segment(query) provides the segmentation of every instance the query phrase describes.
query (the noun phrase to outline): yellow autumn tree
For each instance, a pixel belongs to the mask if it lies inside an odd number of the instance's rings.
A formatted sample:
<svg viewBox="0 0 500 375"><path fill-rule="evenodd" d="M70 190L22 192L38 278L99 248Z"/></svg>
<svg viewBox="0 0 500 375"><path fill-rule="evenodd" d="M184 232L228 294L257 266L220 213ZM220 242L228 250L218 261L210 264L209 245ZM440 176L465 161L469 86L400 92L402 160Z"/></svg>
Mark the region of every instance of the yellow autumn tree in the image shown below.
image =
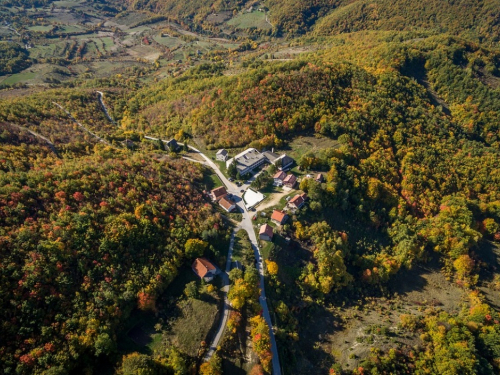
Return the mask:
<svg viewBox="0 0 500 375"><path fill-rule="evenodd" d="M272 276L274 276L278 274L278 266L276 262L272 261L266 260L266 264L268 273Z"/></svg>

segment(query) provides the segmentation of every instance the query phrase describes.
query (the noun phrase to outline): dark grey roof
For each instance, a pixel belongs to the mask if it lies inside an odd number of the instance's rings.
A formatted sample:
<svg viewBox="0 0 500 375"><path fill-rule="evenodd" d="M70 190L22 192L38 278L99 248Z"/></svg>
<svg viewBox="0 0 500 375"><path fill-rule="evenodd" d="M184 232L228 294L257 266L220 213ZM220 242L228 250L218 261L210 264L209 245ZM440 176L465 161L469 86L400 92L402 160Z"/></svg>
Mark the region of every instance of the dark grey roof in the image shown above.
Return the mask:
<svg viewBox="0 0 500 375"><path fill-rule="evenodd" d="M176 150L179 146L176 140L175 139L171 139L171 140L167 142L167 147L171 150Z"/></svg>
<svg viewBox="0 0 500 375"><path fill-rule="evenodd" d="M268 162L274 163L275 160L279 158L279 155L275 153L268 151L264 151L262 154L270 161Z"/></svg>
<svg viewBox="0 0 500 375"><path fill-rule="evenodd" d="M256 150L254 149L250 149L246 151L240 156L239 157L235 157L235 161L240 165L246 167L250 167L259 161L266 158L265 157L265 156Z"/></svg>
<svg viewBox="0 0 500 375"><path fill-rule="evenodd" d="M228 151L224 149L219 149L221 150L218 150L216 154L219 155L227 156L228 155Z"/></svg>

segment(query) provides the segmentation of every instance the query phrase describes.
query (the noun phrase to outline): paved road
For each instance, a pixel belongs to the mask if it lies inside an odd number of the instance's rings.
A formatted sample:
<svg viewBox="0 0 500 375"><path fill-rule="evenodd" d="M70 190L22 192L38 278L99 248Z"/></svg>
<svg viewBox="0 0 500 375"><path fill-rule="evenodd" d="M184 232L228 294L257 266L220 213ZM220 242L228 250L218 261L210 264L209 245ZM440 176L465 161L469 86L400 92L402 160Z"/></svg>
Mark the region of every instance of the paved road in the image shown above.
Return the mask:
<svg viewBox="0 0 500 375"><path fill-rule="evenodd" d="M242 199L236 202L242 213L243 211L243 219L240 225L242 229L246 230L249 236L254 252L258 267L260 278L260 290L261 292L259 302L262 308L264 317L270 329L271 349L272 353L273 375L281 375L281 369L279 361L279 357L272 323L266 299L264 279L264 267L253 225L251 217L244 204ZM190 146L193 151L197 152L205 159L206 163L214 170L226 187L227 191L232 194L238 196L240 195L239 188L234 184L230 182L220 170L217 164L212 161L212 160L195 148Z"/></svg>
<svg viewBox="0 0 500 375"><path fill-rule="evenodd" d="M231 236L226 265L225 271L221 275L223 279L223 283L224 285L222 289L224 294L224 305L220 323L217 333L214 339L211 344L209 349L206 354L204 360L207 361L212 357L218 346L223 335L227 322L230 310L230 306L229 301L227 296L229 291L230 286L230 282L228 274L231 269L232 259L232 255L234 243L234 238L235 234L239 228L236 228L233 232Z"/></svg>
<svg viewBox="0 0 500 375"><path fill-rule="evenodd" d="M9 124L27 132L40 139L46 142L51 150L54 152L57 157L60 157L54 144L47 138L29 129L24 127L17 124L9 123Z"/></svg>
<svg viewBox="0 0 500 375"><path fill-rule="evenodd" d="M103 111L110 122L114 124L114 125L118 125L116 123L109 113L108 109L107 108L104 103L103 99L103 95L105 95L100 91L96 91L98 95L98 99L103 110Z"/></svg>
<svg viewBox="0 0 500 375"><path fill-rule="evenodd" d="M244 204L243 198L235 202L243 214L243 218L240 224L241 228L247 232L251 241L257 263L260 279L260 293L259 302L262 308L264 317L270 329L271 349L272 353L273 375L281 375L281 370L278 351L271 319L266 299L264 277L264 267L253 225L251 217ZM189 146L191 150L198 153L205 160L205 164L212 168L226 187L226 190L230 193L237 196L241 196L240 189L237 185L229 181L226 177L220 170L217 164L196 148ZM219 341L225 328L225 324L220 326L216 336ZM212 353L204 358L208 360L213 353L212 347L215 345L212 344L209 352ZM146 139L153 140L158 140L158 138L145 136ZM224 310L227 311L227 303L226 299ZM228 263L232 260L228 255ZM166 139L161 141L168 142Z"/></svg>

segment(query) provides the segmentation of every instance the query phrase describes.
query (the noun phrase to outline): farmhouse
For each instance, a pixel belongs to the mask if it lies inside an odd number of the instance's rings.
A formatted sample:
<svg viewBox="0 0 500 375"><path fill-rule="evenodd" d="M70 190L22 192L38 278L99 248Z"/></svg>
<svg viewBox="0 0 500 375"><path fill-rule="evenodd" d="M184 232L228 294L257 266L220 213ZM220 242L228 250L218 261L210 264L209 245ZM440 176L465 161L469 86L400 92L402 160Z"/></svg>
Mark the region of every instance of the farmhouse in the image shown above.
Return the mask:
<svg viewBox="0 0 500 375"><path fill-rule="evenodd" d="M233 211L236 207L236 203L225 196L219 200L219 204L225 211L229 212Z"/></svg>
<svg viewBox="0 0 500 375"><path fill-rule="evenodd" d="M282 225L283 224L287 221L288 217L288 216L285 212L276 210L274 210L271 217L271 221L278 225Z"/></svg>
<svg viewBox="0 0 500 375"><path fill-rule="evenodd" d="M226 196L227 194L226 188L223 186L217 188L212 190L210 194L212 201L218 201L222 198Z"/></svg>
<svg viewBox="0 0 500 375"><path fill-rule="evenodd" d="M261 226L259 232L259 237L261 240L268 241L272 241L273 235L273 228L267 224L265 224Z"/></svg>
<svg viewBox="0 0 500 375"><path fill-rule="evenodd" d="M303 194L298 194L293 197L288 203L288 206L293 209L299 209L305 204L305 200L307 196L305 193L301 193Z"/></svg>
<svg viewBox="0 0 500 375"><path fill-rule="evenodd" d="M207 282L212 281L213 279L219 272L215 265L205 258L197 258L192 265L192 269L195 274L202 279Z"/></svg>
<svg viewBox="0 0 500 375"><path fill-rule="evenodd" d="M283 182L286 176L286 173L282 171L279 171L273 176L274 182L273 184L276 186L282 186L283 184Z"/></svg>
<svg viewBox="0 0 500 375"><path fill-rule="evenodd" d="M221 149L217 151L216 156L216 160L221 161L226 161L228 158L228 151L224 149Z"/></svg>
<svg viewBox="0 0 500 375"><path fill-rule="evenodd" d="M297 178L292 174L288 174L284 180L283 179L283 184L288 187L291 188L292 188L296 185L297 181Z"/></svg>

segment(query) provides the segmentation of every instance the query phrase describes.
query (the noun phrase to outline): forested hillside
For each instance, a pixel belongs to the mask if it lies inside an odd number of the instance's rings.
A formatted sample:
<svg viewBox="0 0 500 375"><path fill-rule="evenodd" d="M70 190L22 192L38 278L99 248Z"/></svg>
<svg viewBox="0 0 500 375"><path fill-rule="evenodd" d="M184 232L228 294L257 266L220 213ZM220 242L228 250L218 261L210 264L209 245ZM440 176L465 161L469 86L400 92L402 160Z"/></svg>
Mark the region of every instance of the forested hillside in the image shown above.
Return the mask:
<svg viewBox="0 0 500 375"><path fill-rule="evenodd" d="M118 154L116 158L92 157L63 161L51 156L44 158L37 145L21 146L23 150L30 149L34 157L22 162L17 151L5 149L2 142L0 186L0 249L2 261L1 277L2 342L0 352L2 372L39 373L50 368L53 373L66 373L82 366L90 370L98 358L113 358L116 352L117 329L135 308L155 309L155 299L176 276L178 268L193 255L185 253L184 244L207 230L216 236L220 220L204 203L195 183L202 178L199 169L182 162L160 163L145 155ZM2 140L6 141L8 129L4 128ZM16 143L16 135L11 135L9 142Z"/></svg>
<svg viewBox="0 0 500 375"><path fill-rule="evenodd" d="M321 35L329 35L354 32L362 30L372 30L429 31L435 33L448 33L452 35L460 35L471 39L475 41L493 43L498 41L500 29L500 4L498 0L476 1L472 0L444 1L425 0L417 2L409 0L397 1L376 0L372 1L359 0L361 1L339 1L331 12L319 21L315 28L314 32Z"/></svg>
<svg viewBox="0 0 500 375"><path fill-rule="evenodd" d="M500 23L500 0L401 0L289 0L261 1L99 0L93 1L9 0L0 4L0 351L0 371L9 374L211 374L266 374L272 369L271 333L275 335L282 374L498 374L500 370ZM202 151L234 184L233 197L237 202L252 182L215 157L217 149L226 148L230 158L248 147L290 156L294 161L286 170L299 180L294 187L272 186L277 166L268 165L251 186L261 191L265 199L242 219L241 212L230 213L208 198L208 191L227 182L207 167L210 163L188 144ZM190 269L193 259L203 255L223 270L233 229L245 228L240 220L248 220L250 231L236 232L228 298L232 305L227 328L211 360L205 361L210 339L218 329L226 280L203 281ZM259 301L259 270L262 265L273 331L269 333ZM287 209L287 221L279 225L270 219L276 210ZM264 222L273 235L268 240L259 235ZM160 139L174 139L184 144L170 148ZM259 246L250 246L251 230L255 230ZM300 208L290 204L298 195L304 200ZM262 252L261 265L254 251Z"/></svg>

